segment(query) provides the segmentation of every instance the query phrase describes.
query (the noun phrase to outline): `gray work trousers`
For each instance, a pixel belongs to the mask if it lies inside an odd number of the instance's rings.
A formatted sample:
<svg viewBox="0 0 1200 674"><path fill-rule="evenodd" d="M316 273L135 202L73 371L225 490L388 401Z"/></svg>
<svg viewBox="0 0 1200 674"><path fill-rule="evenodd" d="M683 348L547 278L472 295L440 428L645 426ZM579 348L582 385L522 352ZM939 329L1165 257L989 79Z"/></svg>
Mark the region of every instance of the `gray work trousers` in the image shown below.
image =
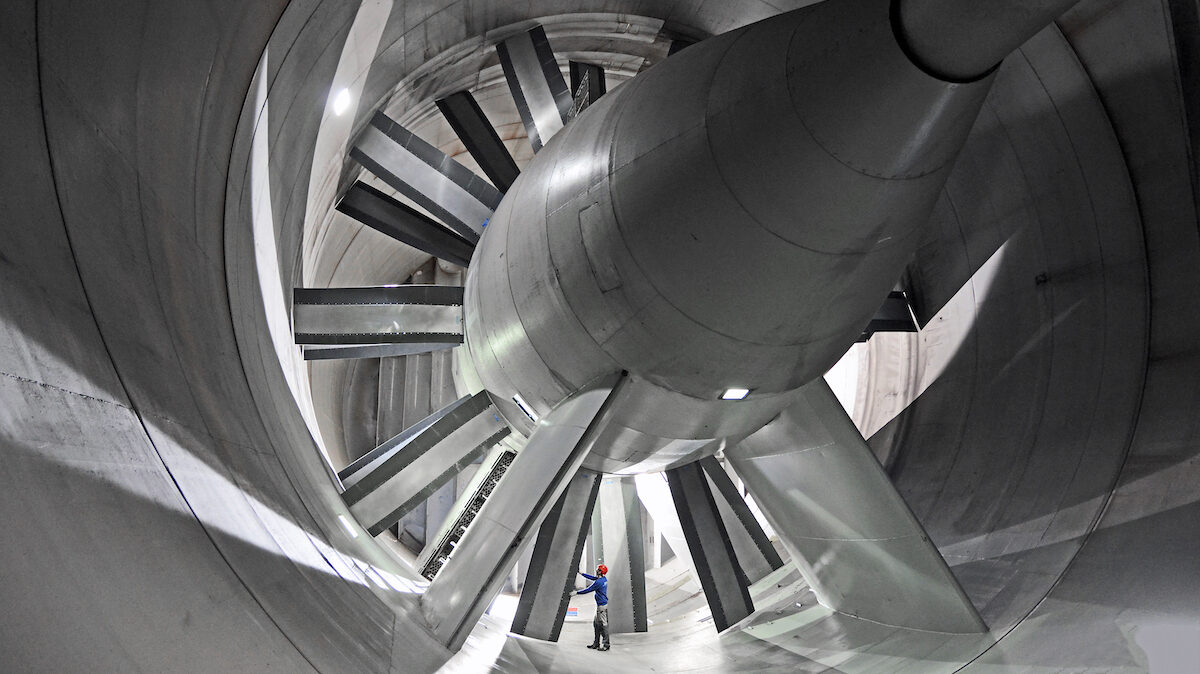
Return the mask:
<svg viewBox="0 0 1200 674"><path fill-rule="evenodd" d="M596 613L593 622L595 636L593 645L599 647L608 647L610 643L608 627L609 626L607 605L596 607Z"/></svg>

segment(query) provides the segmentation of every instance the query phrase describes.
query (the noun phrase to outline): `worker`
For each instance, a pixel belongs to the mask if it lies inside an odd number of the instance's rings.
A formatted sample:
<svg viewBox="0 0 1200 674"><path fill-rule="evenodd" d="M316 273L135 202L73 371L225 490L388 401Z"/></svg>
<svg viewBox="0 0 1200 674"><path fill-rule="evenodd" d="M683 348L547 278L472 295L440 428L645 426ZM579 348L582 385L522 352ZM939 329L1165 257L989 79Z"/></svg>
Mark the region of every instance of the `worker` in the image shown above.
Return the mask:
<svg viewBox="0 0 1200 674"><path fill-rule="evenodd" d="M579 594L594 593L596 605L596 612L593 620L594 634L594 642L587 648L603 651L609 650L610 646L608 627L607 596L607 581L606 576L608 569L606 565L600 563L597 567L595 576L580 571L580 575L593 582L589 586L577 592Z"/></svg>

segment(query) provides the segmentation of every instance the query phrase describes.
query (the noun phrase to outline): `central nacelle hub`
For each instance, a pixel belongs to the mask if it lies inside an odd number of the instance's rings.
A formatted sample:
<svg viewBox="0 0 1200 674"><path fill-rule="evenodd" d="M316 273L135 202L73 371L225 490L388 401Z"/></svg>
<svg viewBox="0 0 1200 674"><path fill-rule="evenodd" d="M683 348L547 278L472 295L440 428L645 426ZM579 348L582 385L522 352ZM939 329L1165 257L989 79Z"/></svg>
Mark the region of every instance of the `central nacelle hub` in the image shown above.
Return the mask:
<svg viewBox="0 0 1200 674"><path fill-rule="evenodd" d="M792 12L697 44L608 93L552 139L517 180L491 219L468 271L465 312L467 349L482 381L500 405L518 397L537 416L602 374L624 370L643 385L644 416L679 413L681 404L710 417L698 425L730 435L750 432L789 402L791 392L824 373L857 338L902 271L987 89L986 84L952 84L935 79L910 63L894 39L886 0L846 0ZM720 400L723 392L733 387L751 390L743 401Z"/></svg>

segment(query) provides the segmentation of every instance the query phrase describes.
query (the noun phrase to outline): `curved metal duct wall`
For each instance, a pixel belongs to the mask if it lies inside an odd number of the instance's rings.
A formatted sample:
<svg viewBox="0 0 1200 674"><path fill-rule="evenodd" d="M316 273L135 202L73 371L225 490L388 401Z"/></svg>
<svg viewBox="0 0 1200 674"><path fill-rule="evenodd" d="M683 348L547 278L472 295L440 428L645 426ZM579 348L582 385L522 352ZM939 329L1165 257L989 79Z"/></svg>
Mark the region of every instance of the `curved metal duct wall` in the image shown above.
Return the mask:
<svg viewBox="0 0 1200 674"><path fill-rule="evenodd" d="M249 228L253 105L254 74L266 47L273 197L281 284L297 280L308 165L330 77L355 8L336 1L220 4L12 2L4 8L0 44L6 102L0 250L0 493L1 663L15 671L429 671L450 656L423 627L412 572L338 515L347 513L284 380L266 329ZM893 477L991 624L1000 644L956 659L907 646L914 663L953 668L974 659L977 670L1081 666L1164 670L1200 630L1200 428L1200 345L1194 288L1200 287L1200 259L1186 111L1195 108L1194 64L1176 62L1174 44L1194 38L1178 7L1144 0L1095 1L1076 9L1005 66L1012 97L993 96L936 217L941 236L919 255L911 290L939 307L1006 241L988 295L955 315L973 322L961 349L933 343L938 330L928 327L922 355L948 364L940 379L876 441L891 444ZM397 3L363 100L381 100L429 59L492 28L564 10L541 0L529 6ZM780 11L749 0L710 8L608 1L602 11L660 16L682 33L710 35ZM905 647L885 636L861 631L826 634L824 643L862 651Z"/></svg>
<svg viewBox="0 0 1200 674"><path fill-rule="evenodd" d="M932 319L918 348L930 387L878 437L880 454L890 455L893 478L1002 641L973 661L981 671L1002 664L1013 668L1092 666L1188 672L1200 666L1198 593L1195 533L1200 512L1196 436L1181 416L1196 408L1195 365L1196 302L1177 293L1195 284L1197 252L1192 120L1181 113L1197 103L1194 61L1171 50L1196 38L1185 3L1096 2L1080 5L1021 49L1022 59L1010 59L1000 71L1005 85L1028 79L1005 94L1003 105L987 105L934 217L938 235L917 256L910 281L915 296L927 299L923 317ZM1135 52L1113 49L1114 41L1129 39L1143 45ZM974 280L959 292L962 280L975 272Z"/></svg>
<svg viewBox="0 0 1200 674"><path fill-rule="evenodd" d="M261 324L263 318L230 310L240 291L258 292L252 276L230 286L226 274L253 260L253 250L226 251L226 186L241 108L261 53L284 10L284 3L86 6L25 2L6 4L3 40L6 99L3 195L13 217L4 219L2 394L4 534L0 660L13 671L235 671L388 670L396 643L406 644L405 661L429 670L447 655L414 621L416 596L407 572L361 533L354 539L335 517L342 507L290 395L272 400L251 390L270 382L287 392L271 348L247 353L235 336L235 320ZM301 26L281 25L277 36L302 33ZM297 250L284 233L280 250Z"/></svg>
<svg viewBox="0 0 1200 674"><path fill-rule="evenodd" d="M951 301L926 329L925 358L943 360L940 375L896 423L906 426L896 437L892 474L913 509L966 584L978 582L973 599L995 631L1015 624L1033 604L1021 596L1041 597L1066 566L1097 519L1124 459L1138 411L1147 342L1145 257L1135 194L1116 137L1081 65L1071 63L1069 42L1055 28L1030 41L997 75L997 85L935 213L936 239L914 263L910 291L930 304L953 295L974 270L974 293ZM969 332L961 344L932 338L946 333L954 319Z"/></svg>

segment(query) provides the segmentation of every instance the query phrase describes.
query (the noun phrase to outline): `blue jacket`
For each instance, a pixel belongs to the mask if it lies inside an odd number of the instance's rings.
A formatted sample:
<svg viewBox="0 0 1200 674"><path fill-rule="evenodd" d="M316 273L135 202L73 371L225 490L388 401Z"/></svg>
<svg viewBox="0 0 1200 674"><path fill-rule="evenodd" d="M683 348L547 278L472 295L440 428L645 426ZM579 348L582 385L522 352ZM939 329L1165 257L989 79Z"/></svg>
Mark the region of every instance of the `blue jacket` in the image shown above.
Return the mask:
<svg viewBox="0 0 1200 674"><path fill-rule="evenodd" d="M595 592L595 599L597 606L604 606L608 604L607 589L607 579L603 576L594 576L581 572L581 575L594 582L586 588L581 590L576 594L582 594Z"/></svg>

